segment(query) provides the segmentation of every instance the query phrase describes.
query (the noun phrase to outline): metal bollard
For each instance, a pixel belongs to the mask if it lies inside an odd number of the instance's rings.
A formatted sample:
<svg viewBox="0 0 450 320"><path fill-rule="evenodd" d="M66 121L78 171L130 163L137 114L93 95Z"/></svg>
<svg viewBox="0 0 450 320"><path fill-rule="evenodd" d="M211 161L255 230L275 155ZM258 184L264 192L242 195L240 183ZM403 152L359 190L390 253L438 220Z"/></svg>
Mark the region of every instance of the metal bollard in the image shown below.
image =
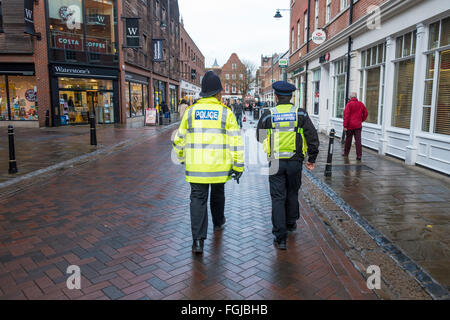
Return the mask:
<svg viewBox="0 0 450 320"><path fill-rule="evenodd" d="M332 176L332 160L333 152L334 140L335 130L333 129L331 129L330 134L329 144L327 160L324 176L328 177Z"/></svg>
<svg viewBox="0 0 450 320"><path fill-rule="evenodd" d="M49 110L46 110L45 121L45 126L48 127L50 126L50 123Z"/></svg>
<svg viewBox="0 0 450 320"><path fill-rule="evenodd" d="M341 140L341 144L344 145L345 143L346 137L346 133L348 133L344 130L343 129Z"/></svg>
<svg viewBox="0 0 450 320"><path fill-rule="evenodd" d="M97 144L96 130L95 117L93 113L91 113L89 117L90 117L90 144L96 146Z"/></svg>
<svg viewBox="0 0 450 320"><path fill-rule="evenodd" d="M15 158L15 154L14 137L14 129L12 125L9 125L8 128L9 151L9 168L8 173L10 174L14 174L18 172L17 165Z"/></svg>

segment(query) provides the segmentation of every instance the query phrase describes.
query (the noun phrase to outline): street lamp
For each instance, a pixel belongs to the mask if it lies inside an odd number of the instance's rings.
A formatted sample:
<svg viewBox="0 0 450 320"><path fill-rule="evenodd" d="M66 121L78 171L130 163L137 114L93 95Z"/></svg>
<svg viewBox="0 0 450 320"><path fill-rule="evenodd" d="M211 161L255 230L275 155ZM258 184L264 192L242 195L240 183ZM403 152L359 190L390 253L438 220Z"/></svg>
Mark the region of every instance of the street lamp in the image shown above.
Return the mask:
<svg viewBox="0 0 450 320"><path fill-rule="evenodd" d="M283 17L280 12L281 11L291 11L291 9L276 9L276 15L275 13L274 18L278 19Z"/></svg>

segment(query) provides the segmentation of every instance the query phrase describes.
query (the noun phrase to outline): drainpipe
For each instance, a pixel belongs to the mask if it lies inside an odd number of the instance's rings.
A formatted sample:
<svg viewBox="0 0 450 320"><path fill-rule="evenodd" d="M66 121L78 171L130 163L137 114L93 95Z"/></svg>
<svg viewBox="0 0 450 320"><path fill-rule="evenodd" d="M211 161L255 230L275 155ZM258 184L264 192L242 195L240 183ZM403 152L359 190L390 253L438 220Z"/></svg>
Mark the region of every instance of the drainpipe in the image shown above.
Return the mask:
<svg viewBox="0 0 450 320"><path fill-rule="evenodd" d="M307 35L306 54L310 53L309 52L310 36L310 14L311 0L308 0L307 17ZM306 109L307 101L307 97L308 77L308 73L309 61L307 60L305 64L305 82L304 95L304 99L305 111Z"/></svg>

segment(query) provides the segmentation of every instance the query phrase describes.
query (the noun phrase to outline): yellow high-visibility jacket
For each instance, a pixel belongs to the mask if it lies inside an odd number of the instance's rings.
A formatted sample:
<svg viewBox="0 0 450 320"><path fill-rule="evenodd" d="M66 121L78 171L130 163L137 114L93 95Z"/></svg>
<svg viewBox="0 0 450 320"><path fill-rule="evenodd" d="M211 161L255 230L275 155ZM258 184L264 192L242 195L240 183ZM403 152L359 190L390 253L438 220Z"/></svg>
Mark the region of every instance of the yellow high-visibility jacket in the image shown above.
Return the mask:
<svg viewBox="0 0 450 320"><path fill-rule="evenodd" d="M239 127L232 110L213 97L199 99L197 103L186 110L174 139L173 144L173 148L180 163L185 163L186 167L186 182L209 184L212 183L224 183L231 179L231 171L244 172L244 146Z"/></svg>

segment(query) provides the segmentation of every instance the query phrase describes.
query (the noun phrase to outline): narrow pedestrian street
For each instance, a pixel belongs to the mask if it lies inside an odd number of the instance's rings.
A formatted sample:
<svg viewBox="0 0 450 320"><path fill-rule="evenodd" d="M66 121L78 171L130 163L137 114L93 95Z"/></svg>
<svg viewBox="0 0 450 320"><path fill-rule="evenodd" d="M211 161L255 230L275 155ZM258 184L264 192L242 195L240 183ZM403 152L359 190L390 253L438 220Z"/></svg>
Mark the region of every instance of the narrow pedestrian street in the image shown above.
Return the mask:
<svg viewBox="0 0 450 320"><path fill-rule="evenodd" d="M144 139L139 143L61 173L2 200L0 216L0 299L377 299L376 295L367 288L365 280L352 264L303 199L300 199L301 213L297 231L288 236L288 251L279 251L273 246L271 230L271 209L267 176L261 175L258 164L248 166L240 184L230 180L226 186L226 225L223 231L213 233L211 219L203 256L193 256L189 211L189 184L184 181L183 166L174 165L170 160L172 130ZM78 265L81 269L81 290L69 290L66 286L68 265ZM246 148L254 148L254 123L244 125Z"/></svg>

